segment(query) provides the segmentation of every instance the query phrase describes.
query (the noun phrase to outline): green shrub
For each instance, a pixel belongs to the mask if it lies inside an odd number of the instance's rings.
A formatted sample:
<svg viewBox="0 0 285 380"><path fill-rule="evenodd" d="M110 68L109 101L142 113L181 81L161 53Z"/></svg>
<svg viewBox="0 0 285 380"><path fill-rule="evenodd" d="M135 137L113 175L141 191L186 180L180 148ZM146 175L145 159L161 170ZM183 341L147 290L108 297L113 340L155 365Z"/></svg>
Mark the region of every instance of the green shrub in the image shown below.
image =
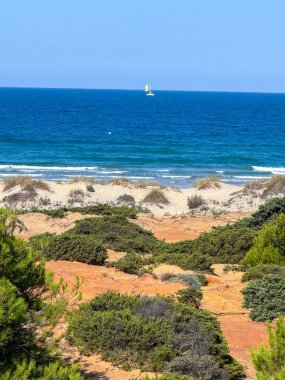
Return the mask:
<svg viewBox="0 0 285 380"><path fill-rule="evenodd" d="M135 199L132 195L126 194L122 194L124 195L120 195L116 200L117 205L118 204L133 205L135 204Z"/></svg>
<svg viewBox="0 0 285 380"><path fill-rule="evenodd" d="M144 260L138 255L134 253L127 253L125 256L118 260L115 264L115 268L116 268L126 273L134 274L138 274L139 272L142 268L144 264Z"/></svg>
<svg viewBox="0 0 285 380"><path fill-rule="evenodd" d="M285 321L284 317L279 317L276 322L275 329L268 323L267 324L268 333L269 337L269 347L266 345L262 345L258 348L253 349L251 353L254 366L257 372L258 379L263 380L281 380L285 379Z"/></svg>
<svg viewBox="0 0 285 380"><path fill-rule="evenodd" d="M56 361L52 363L45 365L37 365L35 360L26 361L28 360L23 360L21 361L15 361L13 368L0 375L0 380L40 380L83 380L83 376L79 373L79 369L77 365L68 366L63 362Z"/></svg>
<svg viewBox="0 0 285 380"><path fill-rule="evenodd" d="M17 227L21 227L17 221L16 215L10 211L0 208L0 376L0 380L37 379L70 379L77 380L81 379L77 370L68 368L64 370L62 365L58 368L56 362L60 354L54 352L53 330L66 311L68 302L78 300L76 289L72 289L72 295L67 299L66 294L67 288L61 279L57 284L53 280L51 272L46 272L39 253L35 250L31 250L27 244L14 236ZM35 360L30 361L31 357Z"/></svg>
<svg viewBox="0 0 285 380"><path fill-rule="evenodd" d="M276 216L282 213L285 213L285 197L281 198L275 198L260 206L258 211L253 214L250 218L246 218L241 220L236 223L236 225L242 225L251 228L259 229L270 220L275 216Z"/></svg>
<svg viewBox="0 0 285 380"><path fill-rule="evenodd" d="M103 265L107 257L107 253L106 248L96 237L92 236L78 236L63 234L64 235L56 236L52 237L45 251L46 257L50 260L58 260L77 261L89 264L98 265Z"/></svg>
<svg viewBox="0 0 285 380"><path fill-rule="evenodd" d="M100 218L88 218L78 221L73 229L69 230L69 234L84 235L91 235L102 241L110 249L117 251L131 252L144 254L153 252L158 242L151 232L145 230L135 224L130 222L125 218L121 216L105 216Z"/></svg>
<svg viewBox="0 0 285 380"><path fill-rule="evenodd" d="M285 265L285 214L281 214L274 218L270 224L264 226L258 233L254 240L254 244L247 254L243 261L243 264L249 267L255 266L263 264L270 264Z"/></svg>
<svg viewBox="0 0 285 380"><path fill-rule="evenodd" d="M261 279L266 275L270 274L279 275L285 278L285 267L277 266L279 265L267 264L262 264L264 265L259 265L255 267L250 268L243 274L242 281L243 282L254 280Z"/></svg>
<svg viewBox="0 0 285 380"><path fill-rule="evenodd" d="M65 207L57 209L51 210L43 210L34 208L30 210L19 212L22 213L39 212L55 218L63 218L66 212L77 212L81 213L85 215L96 215L109 216L116 215L121 216L126 218L135 219L139 210L128 206L114 206L107 204L98 204L94 205L79 207Z"/></svg>
<svg viewBox="0 0 285 380"><path fill-rule="evenodd" d="M203 361L204 355L209 355L215 368L230 374L226 368L231 366L240 370L231 379L240 379L243 374L241 367L231 358L227 345L221 333L217 320L208 312L201 310L197 310L190 305L179 303L168 297L145 297L121 295L117 293L108 292L95 298L88 303L82 305L71 314L67 337L70 342L78 347L80 351L87 354L100 353L102 357L126 368L138 367L143 370L160 371L166 371L169 363L178 358L183 358L185 351ZM176 374L170 375L164 375L166 379L184 380L178 370ZM195 375L189 370L189 376Z"/></svg>
<svg viewBox="0 0 285 380"><path fill-rule="evenodd" d="M190 210L195 209L205 204L205 202L204 198L200 195L194 194L187 198L187 203L188 207Z"/></svg>
<svg viewBox="0 0 285 380"><path fill-rule="evenodd" d="M200 301L201 301L203 297L203 293L198 289L193 288L191 287L187 287L187 288L179 290L177 293L177 298L179 302L190 304L197 309L200 307Z"/></svg>
<svg viewBox="0 0 285 380"><path fill-rule="evenodd" d="M258 280L251 281L242 291L244 298L243 307L251 308L250 316L253 320L257 321L261 321L272 320L276 318L281 315L285 314L285 281L284 277L277 275L265 275L262 279Z"/></svg>

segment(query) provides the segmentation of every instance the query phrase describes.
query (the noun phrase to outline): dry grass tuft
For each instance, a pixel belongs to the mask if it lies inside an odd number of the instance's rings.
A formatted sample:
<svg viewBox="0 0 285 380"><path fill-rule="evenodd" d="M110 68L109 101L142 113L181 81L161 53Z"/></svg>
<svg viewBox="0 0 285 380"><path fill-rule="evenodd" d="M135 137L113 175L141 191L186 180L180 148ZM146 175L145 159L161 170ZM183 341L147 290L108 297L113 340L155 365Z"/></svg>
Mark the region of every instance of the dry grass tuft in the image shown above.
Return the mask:
<svg viewBox="0 0 285 380"><path fill-rule="evenodd" d="M154 189L150 191L143 200L143 203L155 204L157 205L162 204L166 205L170 203L169 201L161 190L157 189Z"/></svg>
<svg viewBox="0 0 285 380"><path fill-rule="evenodd" d="M22 186L20 187L24 190L28 190L32 188L34 189L38 189L48 191L50 191L48 184L41 180L34 180L28 176L18 176L10 177L3 180L4 187L4 191L6 191L11 189L17 186Z"/></svg>
<svg viewBox="0 0 285 380"><path fill-rule="evenodd" d="M149 181L142 181L138 182L132 181L126 178L122 177L121 178L117 178L109 180L107 183L109 184L127 187L139 188L140 189L145 189L149 187L157 187L161 189L165 188L166 187L157 182Z"/></svg>
<svg viewBox="0 0 285 380"><path fill-rule="evenodd" d="M92 177L80 176L73 176L75 177L71 177L68 181L68 183L72 184L77 183L81 183L79 182L94 184L100 183L100 182Z"/></svg>
<svg viewBox="0 0 285 380"><path fill-rule="evenodd" d="M267 180L264 184L265 189L264 190L262 196L264 198L268 197L269 196L275 196L279 194L284 194L285 192L285 176L281 175L274 175L273 177Z"/></svg>
<svg viewBox="0 0 285 380"><path fill-rule="evenodd" d="M132 184L132 182L126 178L122 177L120 178L115 178L111 179L106 183L113 185L128 187Z"/></svg>
<svg viewBox="0 0 285 380"><path fill-rule="evenodd" d="M195 188L197 188L199 190L203 190L208 189L213 187L220 188L221 188L221 185L220 180L218 176L213 175L202 179L197 180L195 183Z"/></svg>
<svg viewBox="0 0 285 380"><path fill-rule="evenodd" d="M83 193L85 192L80 189L74 189L69 192L69 195L68 204L78 203L82 203L84 199L85 194Z"/></svg>
<svg viewBox="0 0 285 380"><path fill-rule="evenodd" d="M265 187L266 181L265 179L258 179L260 180L255 180L248 182L244 185L244 189L252 191L256 190L260 190Z"/></svg>

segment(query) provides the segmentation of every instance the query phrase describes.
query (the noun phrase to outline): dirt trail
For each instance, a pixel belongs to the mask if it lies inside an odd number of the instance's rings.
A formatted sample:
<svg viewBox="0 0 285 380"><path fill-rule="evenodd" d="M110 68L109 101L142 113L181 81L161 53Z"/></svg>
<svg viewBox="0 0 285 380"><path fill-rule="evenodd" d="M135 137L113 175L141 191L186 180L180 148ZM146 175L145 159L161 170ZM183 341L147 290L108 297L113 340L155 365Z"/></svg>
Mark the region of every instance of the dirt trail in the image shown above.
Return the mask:
<svg viewBox="0 0 285 380"><path fill-rule="evenodd" d="M236 358L244 367L247 375L247 379L252 380L256 379L255 371L251 361L250 354L251 348L258 346L263 343L267 343L267 332L265 324L251 321L249 318L249 310L242 308L242 295L240 291L246 285L241 283L242 272L233 272L223 273L223 265L214 265L216 276L209 276L209 286L203 288L203 292L204 296L202 302L202 307L216 315L221 324L221 328L226 339L229 345L232 356Z"/></svg>

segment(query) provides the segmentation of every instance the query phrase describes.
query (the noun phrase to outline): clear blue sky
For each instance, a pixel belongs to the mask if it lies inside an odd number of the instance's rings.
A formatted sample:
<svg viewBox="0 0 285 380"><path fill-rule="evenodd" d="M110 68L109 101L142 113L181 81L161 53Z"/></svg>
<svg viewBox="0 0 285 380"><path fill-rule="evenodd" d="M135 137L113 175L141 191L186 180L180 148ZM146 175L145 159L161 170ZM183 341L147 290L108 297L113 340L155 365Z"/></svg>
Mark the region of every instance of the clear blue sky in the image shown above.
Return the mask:
<svg viewBox="0 0 285 380"><path fill-rule="evenodd" d="M285 92L285 0L23 0L0 0L0 86L100 88L122 88L138 89L151 80L155 89Z"/></svg>

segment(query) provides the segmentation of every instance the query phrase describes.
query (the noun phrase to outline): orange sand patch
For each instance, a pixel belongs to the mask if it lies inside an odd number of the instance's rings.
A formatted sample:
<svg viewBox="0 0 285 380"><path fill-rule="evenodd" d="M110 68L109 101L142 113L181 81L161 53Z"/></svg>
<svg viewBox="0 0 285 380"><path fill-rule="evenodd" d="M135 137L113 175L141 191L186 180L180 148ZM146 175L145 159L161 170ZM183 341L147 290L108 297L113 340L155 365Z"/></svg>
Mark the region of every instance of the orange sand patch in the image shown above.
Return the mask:
<svg viewBox="0 0 285 380"><path fill-rule="evenodd" d="M141 213L134 222L146 229L152 231L157 238L162 240L164 239L168 242L177 242L182 240L195 239L203 232L209 231L215 226L223 226L229 223L231 223L250 215L247 213L227 213L215 218L211 215L201 216L175 216L155 217L150 214Z"/></svg>
<svg viewBox="0 0 285 380"><path fill-rule="evenodd" d="M245 368L247 379L252 380L256 379L255 371L251 361L250 352L251 348L258 346L262 343L268 343L267 331L265 324L251 321L249 318L249 310L242 308L243 297L240 290L246 285L241 282L242 272L231 272L223 273L223 265L214 265L215 272L218 276L209 276L209 285L203 288L203 294L202 307L216 315L221 324L221 328L230 348L231 355L237 359Z"/></svg>
<svg viewBox="0 0 285 380"><path fill-rule="evenodd" d="M95 266L77 262L57 261L50 261L46 263L46 268L54 272L56 278L63 277L65 282L69 285L75 285L77 276L84 280L80 290L82 292L83 300L88 300L99 294L108 291L120 291L121 293L134 294L142 294L152 296L160 295L165 296L172 295L184 287L182 284L161 282L159 279L154 279L150 274L140 277L122 272L114 268L108 268L100 266Z"/></svg>

